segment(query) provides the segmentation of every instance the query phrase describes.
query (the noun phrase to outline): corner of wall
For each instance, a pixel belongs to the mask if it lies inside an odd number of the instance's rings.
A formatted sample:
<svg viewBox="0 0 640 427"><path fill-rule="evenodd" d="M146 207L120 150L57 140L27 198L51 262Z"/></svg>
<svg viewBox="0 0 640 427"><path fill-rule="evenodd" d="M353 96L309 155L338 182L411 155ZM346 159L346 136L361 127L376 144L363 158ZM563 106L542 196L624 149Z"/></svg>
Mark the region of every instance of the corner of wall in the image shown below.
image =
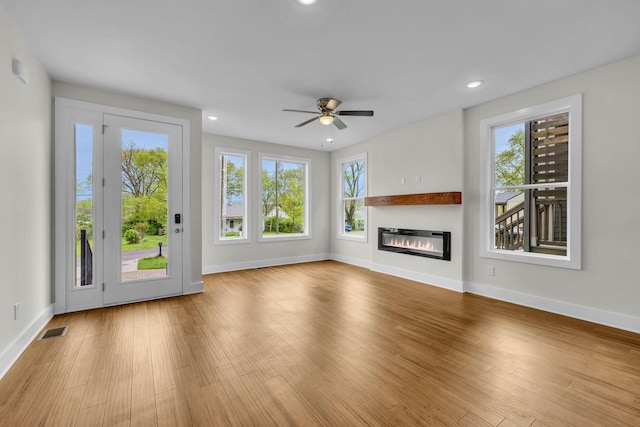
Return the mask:
<svg viewBox="0 0 640 427"><path fill-rule="evenodd" d="M12 366L35 338L37 337L39 333L53 317L53 304L44 310L40 315L35 318L27 328L23 331L18 336L0 355L0 379L2 379Z"/></svg>

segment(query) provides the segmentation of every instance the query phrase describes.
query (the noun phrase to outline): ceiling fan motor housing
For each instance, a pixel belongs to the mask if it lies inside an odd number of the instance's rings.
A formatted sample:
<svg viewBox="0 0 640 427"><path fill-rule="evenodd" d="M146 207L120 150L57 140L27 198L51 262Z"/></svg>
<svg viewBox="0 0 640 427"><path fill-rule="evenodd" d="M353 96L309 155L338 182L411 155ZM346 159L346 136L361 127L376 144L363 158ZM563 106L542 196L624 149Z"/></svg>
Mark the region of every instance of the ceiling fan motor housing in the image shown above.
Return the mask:
<svg viewBox="0 0 640 427"><path fill-rule="evenodd" d="M325 111L332 111L336 109L341 103L341 101L335 99L329 98L321 98L317 100L317 105L320 110Z"/></svg>

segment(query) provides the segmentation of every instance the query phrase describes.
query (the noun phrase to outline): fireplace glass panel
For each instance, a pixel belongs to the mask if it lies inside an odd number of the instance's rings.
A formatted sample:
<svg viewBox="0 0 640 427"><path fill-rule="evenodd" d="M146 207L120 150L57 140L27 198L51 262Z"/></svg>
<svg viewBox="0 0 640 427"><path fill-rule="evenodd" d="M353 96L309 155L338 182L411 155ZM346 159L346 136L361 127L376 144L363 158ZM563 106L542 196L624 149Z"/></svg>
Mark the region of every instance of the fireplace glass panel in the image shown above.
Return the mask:
<svg viewBox="0 0 640 427"><path fill-rule="evenodd" d="M378 249L380 250L439 259L450 261L451 257L451 233L445 231L415 230L410 229L378 228Z"/></svg>
<svg viewBox="0 0 640 427"><path fill-rule="evenodd" d="M420 236L412 236L388 234L383 234L383 245L396 247L413 250L413 251L428 252L434 252L440 254L443 252L443 238L436 238Z"/></svg>

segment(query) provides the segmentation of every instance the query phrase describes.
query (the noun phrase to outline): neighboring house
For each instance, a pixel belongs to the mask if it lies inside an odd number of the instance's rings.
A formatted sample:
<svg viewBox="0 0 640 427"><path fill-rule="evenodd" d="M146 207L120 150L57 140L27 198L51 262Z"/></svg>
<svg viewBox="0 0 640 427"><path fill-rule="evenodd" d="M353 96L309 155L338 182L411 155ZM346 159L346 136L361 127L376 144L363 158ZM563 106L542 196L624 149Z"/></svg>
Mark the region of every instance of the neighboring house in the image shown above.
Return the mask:
<svg viewBox="0 0 640 427"><path fill-rule="evenodd" d="M289 217L281 207L277 212L279 218L289 219ZM276 215L276 211L275 207L264 217L266 218L275 217Z"/></svg>
<svg viewBox="0 0 640 427"><path fill-rule="evenodd" d="M225 233L232 232L242 232L243 224L244 211L244 207L243 203L230 203L224 205L222 214L225 219L225 226L224 231Z"/></svg>
<svg viewBox="0 0 640 427"><path fill-rule="evenodd" d="M510 209L520 203L524 201L524 193L520 192L506 192L502 193L498 193L495 198L495 213L497 217Z"/></svg>

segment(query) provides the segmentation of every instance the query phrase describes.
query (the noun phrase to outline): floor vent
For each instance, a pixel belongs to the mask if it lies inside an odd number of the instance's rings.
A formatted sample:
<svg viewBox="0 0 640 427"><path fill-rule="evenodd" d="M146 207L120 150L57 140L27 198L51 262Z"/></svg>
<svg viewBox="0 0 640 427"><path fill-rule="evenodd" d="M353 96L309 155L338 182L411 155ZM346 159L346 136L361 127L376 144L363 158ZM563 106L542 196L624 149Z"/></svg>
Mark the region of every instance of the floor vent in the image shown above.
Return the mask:
<svg viewBox="0 0 640 427"><path fill-rule="evenodd" d="M43 334L40 339L41 340L52 338L61 337L65 335L68 328L68 326L62 326L64 327L59 327L47 330Z"/></svg>

